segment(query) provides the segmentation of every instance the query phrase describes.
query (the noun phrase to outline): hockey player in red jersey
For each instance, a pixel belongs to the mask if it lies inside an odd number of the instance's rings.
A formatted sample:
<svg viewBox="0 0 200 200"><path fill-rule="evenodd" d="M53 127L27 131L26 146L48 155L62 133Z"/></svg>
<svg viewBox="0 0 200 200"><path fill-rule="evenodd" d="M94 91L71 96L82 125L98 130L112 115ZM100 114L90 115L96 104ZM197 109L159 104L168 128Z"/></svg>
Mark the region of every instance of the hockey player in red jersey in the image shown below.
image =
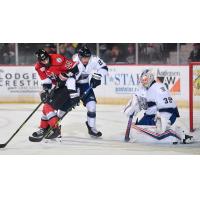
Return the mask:
<svg viewBox="0 0 200 200"><path fill-rule="evenodd" d="M38 138L42 137L51 126L52 130L47 139L51 139L56 138L61 136L60 128L59 128L57 123L59 119L56 113L56 111L60 109L63 105L67 103L71 104L71 101L79 103L79 95L75 89L75 75L78 71L77 63L61 55L57 54L48 54L45 50L41 49L36 52L36 55L38 60L35 66L35 68L41 80L42 85L43 89L41 93L40 92L41 101L44 103L42 111L42 115L40 123L39 130L33 133L31 137L34 138Z"/></svg>

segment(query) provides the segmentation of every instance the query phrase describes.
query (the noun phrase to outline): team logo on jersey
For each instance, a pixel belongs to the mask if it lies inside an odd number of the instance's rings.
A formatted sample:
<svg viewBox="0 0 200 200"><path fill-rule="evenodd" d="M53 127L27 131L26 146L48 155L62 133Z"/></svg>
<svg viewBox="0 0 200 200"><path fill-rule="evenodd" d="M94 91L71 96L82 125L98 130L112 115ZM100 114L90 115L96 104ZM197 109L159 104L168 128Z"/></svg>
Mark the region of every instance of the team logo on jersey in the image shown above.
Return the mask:
<svg viewBox="0 0 200 200"><path fill-rule="evenodd" d="M56 61L59 63L63 62L62 61L62 59L60 58L56 58Z"/></svg>
<svg viewBox="0 0 200 200"><path fill-rule="evenodd" d="M43 73L45 71L45 67L41 67L40 69Z"/></svg>
<svg viewBox="0 0 200 200"><path fill-rule="evenodd" d="M171 71L165 70L163 71L159 69L157 71L157 80L163 83L170 92L175 93L180 93L180 72L175 71Z"/></svg>

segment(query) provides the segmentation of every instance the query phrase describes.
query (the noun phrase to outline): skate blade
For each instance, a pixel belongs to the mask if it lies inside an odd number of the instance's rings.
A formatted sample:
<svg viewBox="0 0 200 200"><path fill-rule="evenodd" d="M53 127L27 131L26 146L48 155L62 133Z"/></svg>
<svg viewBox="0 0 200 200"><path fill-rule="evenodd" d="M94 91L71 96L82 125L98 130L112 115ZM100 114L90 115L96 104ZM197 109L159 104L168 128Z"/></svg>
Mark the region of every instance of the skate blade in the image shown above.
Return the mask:
<svg viewBox="0 0 200 200"><path fill-rule="evenodd" d="M44 142L47 143L61 143L62 141L62 137L57 137L59 138L50 139L46 139L45 137Z"/></svg>
<svg viewBox="0 0 200 200"><path fill-rule="evenodd" d="M102 139L102 136L100 136L90 135L91 138L98 139Z"/></svg>

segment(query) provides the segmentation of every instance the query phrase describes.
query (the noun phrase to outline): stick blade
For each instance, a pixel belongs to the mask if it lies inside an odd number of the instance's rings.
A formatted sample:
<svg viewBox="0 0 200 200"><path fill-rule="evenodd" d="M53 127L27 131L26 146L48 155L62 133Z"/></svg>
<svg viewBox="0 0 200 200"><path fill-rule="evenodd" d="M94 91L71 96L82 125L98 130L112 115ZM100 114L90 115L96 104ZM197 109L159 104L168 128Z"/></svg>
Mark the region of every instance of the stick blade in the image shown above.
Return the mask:
<svg viewBox="0 0 200 200"><path fill-rule="evenodd" d="M5 148L6 144L0 144L0 148Z"/></svg>
<svg viewBox="0 0 200 200"><path fill-rule="evenodd" d="M41 142L43 138L44 137L38 138L34 138L36 137L29 136L29 141L32 142Z"/></svg>
<svg viewBox="0 0 200 200"><path fill-rule="evenodd" d="M126 137L124 138L125 142L129 142L130 141L130 137Z"/></svg>

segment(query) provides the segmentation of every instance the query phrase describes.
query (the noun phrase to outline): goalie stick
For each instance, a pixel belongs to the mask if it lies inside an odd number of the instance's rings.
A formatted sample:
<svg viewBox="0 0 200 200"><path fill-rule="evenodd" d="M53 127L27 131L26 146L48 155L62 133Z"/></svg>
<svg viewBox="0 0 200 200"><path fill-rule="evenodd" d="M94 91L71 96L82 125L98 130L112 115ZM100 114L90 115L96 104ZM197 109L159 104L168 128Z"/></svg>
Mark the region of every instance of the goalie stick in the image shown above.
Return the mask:
<svg viewBox="0 0 200 200"><path fill-rule="evenodd" d="M39 104L27 118L20 126L15 132L8 140L6 143L2 144L0 144L0 148L5 148L7 145L13 138L21 129L32 116L38 109L42 104L44 102L40 102Z"/></svg>
<svg viewBox="0 0 200 200"><path fill-rule="evenodd" d="M50 133L52 129L52 127L50 127L47 131L42 137L38 138L36 138L29 136L29 141L34 142L41 142L44 138L48 137L48 136ZM76 106L75 104L73 105L69 108L68 109L64 115L57 121L56 125L58 125L66 115L69 111L71 111L74 106ZM89 92L92 88L91 85L83 94L80 98L81 99L86 98Z"/></svg>
<svg viewBox="0 0 200 200"><path fill-rule="evenodd" d="M131 141L130 140L130 131L131 127L134 114L133 112L133 114L129 116L129 118L126 131L125 134L125 139L124 137L125 142Z"/></svg>

